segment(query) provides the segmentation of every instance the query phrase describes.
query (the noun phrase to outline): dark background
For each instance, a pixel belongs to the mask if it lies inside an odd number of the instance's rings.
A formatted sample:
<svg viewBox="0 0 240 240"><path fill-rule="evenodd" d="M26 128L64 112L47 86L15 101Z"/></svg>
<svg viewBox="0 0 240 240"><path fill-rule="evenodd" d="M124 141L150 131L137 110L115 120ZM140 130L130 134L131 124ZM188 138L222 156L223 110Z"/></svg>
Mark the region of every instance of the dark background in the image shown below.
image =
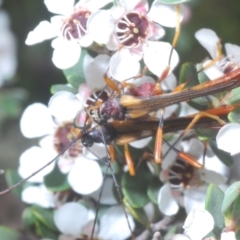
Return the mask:
<svg viewBox="0 0 240 240"><path fill-rule="evenodd" d="M23 108L34 102L38 102L47 103L50 97L50 85L57 83L65 83L65 79L60 69L55 68L51 60L52 53L52 49L49 41L32 46L26 46L24 42L29 31L33 30L38 23L43 20L49 20L51 15L47 10L42 0L4 0L2 8L6 10L10 16L11 20L11 28L17 40L18 56L18 68L15 76L12 82L8 83L4 86L3 90L19 87L26 89L28 93L28 98L23 104ZM177 46L177 49L181 57L181 62L190 61L195 63L199 62L206 57L206 51L202 49L195 39L194 34L197 30L204 27L213 29L221 38L223 43L229 42L240 45L240 4L239 0L224 1L224 0L194 0L190 3L189 20L182 27L182 31L180 40ZM19 118L9 119L2 123L0 130L0 169L5 169L8 167L17 168L20 154L31 145L37 144L36 140L25 139L21 134L19 128ZM19 228L21 212L25 205L16 197L11 193L7 195L0 197L0 225L4 224L11 227ZM5 189L6 186L4 177L0 177L0 189Z"/></svg>

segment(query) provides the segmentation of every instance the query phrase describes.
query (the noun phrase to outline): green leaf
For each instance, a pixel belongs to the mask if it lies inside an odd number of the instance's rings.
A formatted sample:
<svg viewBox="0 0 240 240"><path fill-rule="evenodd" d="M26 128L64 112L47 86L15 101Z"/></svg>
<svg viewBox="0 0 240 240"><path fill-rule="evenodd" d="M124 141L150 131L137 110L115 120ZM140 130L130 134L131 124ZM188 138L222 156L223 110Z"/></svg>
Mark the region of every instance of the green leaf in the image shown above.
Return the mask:
<svg viewBox="0 0 240 240"><path fill-rule="evenodd" d="M82 48L81 55L78 61L73 67L63 70L63 72L66 78L68 83L74 88L78 90L78 89L80 85L81 84L85 82L85 78L83 66L84 66L84 58L86 57L87 53L87 51L83 49Z"/></svg>
<svg viewBox="0 0 240 240"><path fill-rule="evenodd" d="M58 240L59 238L60 233L58 231L54 231L50 229L45 225L40 222L36 222L36 230L37 234L44 238L47 238L53 240Z"/></svg>
<svg viewBox="0 0 240 240"><path fill-rule="evenodd" d="M198 72L197 72L195 64L187 62L182 65L180 71L180 75L179 79L181 84L183 83L187 83L185 88L190 88L199 84ZM198 110L202 111L207 109L211 107L211 100L210 102L208 96L204 97L200 97L192 99L191 100L187 102L190 106ZM202 82L204 80L202 79L207 80L203 78L203 74L200 74Z"/></svg>
<svg viewBox="0 0 240 240"><path fill-rule="evenodd" d="M224 215L228 214L232 207L232 205L237 198L238 198L240 191L240 181L238 181L234 183L226 190L222 206L221 210Z"/></svg>
<svg viewBox="0 0 240 240"><path fill-rule="evenodd" d="M44 225L49 229L54 231L58 231L54 223L53 216L53 210L41 208L40 206L32 206L31 209L32 213L39 223L40 222Z"/></svg>
<svg viewBox="0 0 240 240"><path fill-rule="evenodd" d="M130 176L129 172L124 173L122 180L122 188L124 196L125 197L127 202L134 208L140 208L147 204L149 201L149 199L147 195L147 189L151 178L151 174L146 166L147 165L141 165L137 170L136 176Z"/></svg>
<svg viewBox="0 0 240 240"><path fill-rule="evenodd" d="M158 195L159 191L163 184L159 179L159 177L153 176L151 179L150 183L148 187L147 192L148 196L153 203L158 204Z"/></svg>
<svg viewBox="0 0 240 240"><path fill-rule="evenodd" d="M15 231L9 228L4 226L0 226L0 237L1 235L0 239L3 240L16 240L20 239L19 233L18 233Z"/></svg>
<svg viewBox="0 0 240 240"><path fill-rule="evenodd" d="M149 224L148 218L144 210L142 209L144 208L134 208L128 203L126 199L123 200L124 204L124 205L128 211L134 218L136 220L147 228Z"/></svg>
<svg viewBox="0 0 240 240"><path fill-rule="evenodd" d="M191 1L192 0L158 0L162 3L167 4L178 4Z"/></svg>
<svg viewBox="0 0 240 240"><path fill-rule="evenodd" d="M227 100L227 102L229 105L234 104L239 104L240 102L240 97L239 99L240 93L240 87L234 89L231 91L231 95L230 93L229 96Z"/></svg>
<svg viewBox="0 0 240 240"><path fill-rule="evenodd" d="M228 153L222 150L218 149L217 144L216 146L216 141L212 139L212 140L209 141L209 144L211 148L214 153L221 161L223 163L227 166L230 167L233 165L234 161L231 155Z"/></svg>
<svg viewBox="0 0 240 240"><path fill-rule="evenodd" d="M180 70L179 79L180 83L187 83L186 86L186 88L192 87L199 84L199 82L196 68L195 64L188 62L183 64L182 65Z"/></svg>
<svg viewBox="0 0 240 240"><path fill-rule="evenodd" d="M7 183L9 187L14 185L22 180L22 179L18 173L18 171L16 170L8 169L5 171L5 175ZM15 194L19 197L21 197L21 194L24 188L24 185L21 185L17 187L18 188L13 189L14 194Z"/></svg>
<svg viewBox="0 0 240 240"><path fill-rule="evenodd" d="M228 115L228 118L230 122L235 123L240 123L240 107L235 108L232 112L231 111Z"/></svg>
<svg viewBox="0 0 240 240"><path fill-rule="evenodd" d="M34 225L37 220L36 216L33 214L32 207L29 207L25 208L22 214L22 220L25 226L29 226L27 227Z"/></svg>
<svg viewBox="0 0 240 240"><path fill-rule="evenodd" d="M240 216L240 194L239 194L234 203L232 210L232 218L234 222L238 222L235 224L239 226L240 218L239 220Z"/></svg>
<svg viewBox="0 0 240 240"><path fill-rule="evenodd" d="M67 84L54 84L56 85L52 85L50 90L51 94L54 94L61 91L65 91L70 92L74 94L76 94L78 92L77 89L76 89L72 87Z"/></svg>
<svg viewBox="0 0 240 240"><path fill-rule="evenodd" d="M222 212L221 211L222 203L224 198L224 194L223 192L217 185L211 184L208 188L206 196L205 205L205 209L209 211L213 217L214 219L214 227L213 231L214 235L218 238L220 238L221 233L223 228L224 228L224 217Z"/></svg>
<svg viewBox="0 0 240 240"><path fill-rule="evenodd" d="M218 130L212 129L196 129L194 130L196 134L199 139L199 140L204 141L215 138L217 136Z"/></svg>
<svg viewBox="0 0 240 240"><path fill-rule="evenodd" d="M59 191L64 191L70 188L70 186L67 179L68 174L63 174L59 169L58 164L55 164L54 169L48 174L44 176L44 183L48 190L52 191L61 192Z"/></svg>

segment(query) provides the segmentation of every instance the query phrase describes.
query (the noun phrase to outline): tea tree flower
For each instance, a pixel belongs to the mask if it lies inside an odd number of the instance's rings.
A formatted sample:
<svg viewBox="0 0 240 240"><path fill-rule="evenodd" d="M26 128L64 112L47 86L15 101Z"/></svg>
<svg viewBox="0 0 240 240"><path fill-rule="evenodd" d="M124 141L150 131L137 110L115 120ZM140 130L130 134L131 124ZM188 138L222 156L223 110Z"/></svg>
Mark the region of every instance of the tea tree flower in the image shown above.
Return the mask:
<svg viewBox="0 0 240 240"><path fill-rule="evenodd" d="M74 0L45 0L44 2L49 11L55 14L61 14L55 16L51 18L50 22L45 20L40 22L36 28L27 35L26 44L29 45L35 44L52 38L56 38L52 42L52 47L54 48L53 55L52 59L54 64L59 68L64 69L68 68L74 65L78 60L80 56L81 52L81 47L86 47L91 45L93 41L90 35L88 34L86 25L89 17L92 13L109 2L110 1L104 0L100 0L88 2L84 0L79 1L74 7Z"/></svg>
<svg viewBox="0 0 240 240"><path fill-rule="evenodd" d="M110 75L115 79L120 81L131 78L139 73L140 66L139 61L143 58L146 65L155 75L160 76L167 67L172 48L170 44L165 42L157 42L156 40L162 37L165 31L159 24L170 27L175 27L176 21L176 15L174 9L171 5L166 5L162 4L158 1L154 1L149 12L147 1L127 1L121 0L119 6L116 6L109 10L100 10L91 15L87 24L88 29L94 40L95 41L100 44L106 44L107 49L116 51L110 60L109 67ZM174 49L171 58L170 68L172 69L178 64L178 55Z"/></svg>
<svg viewBox="0 0 240 240"><path fill-rule="evenodd" d="M218 77L220 77L238 67L240 62L240 47L234 44L228 43L224 44L225 48L226 55L225 57L222 53L222 47L220 41L220 39L214 31L210 29L199 29L195 34L196 39L197 39L202 46L206 49L215 63L203 70L210 79L214 79ZM203 64L203 66L205 66L210 63L211 63L211 60L206 60Z"/></svg>

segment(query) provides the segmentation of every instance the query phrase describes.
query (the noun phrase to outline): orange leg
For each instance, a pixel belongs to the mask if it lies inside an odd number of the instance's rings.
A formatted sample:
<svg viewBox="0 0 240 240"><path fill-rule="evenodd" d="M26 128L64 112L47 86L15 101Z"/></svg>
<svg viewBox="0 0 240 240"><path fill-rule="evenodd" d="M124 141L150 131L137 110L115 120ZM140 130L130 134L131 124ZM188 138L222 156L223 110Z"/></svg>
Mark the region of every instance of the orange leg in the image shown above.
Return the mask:
<svg viewBox="0 0 240 240"><path fill-rule="evenodd" d="M131 176L132 176L136 175L134 165L133 160L130 153L128 146L128 144L124 144L124 153L126 161L127 164L129 168L129 172Z"/></svg>

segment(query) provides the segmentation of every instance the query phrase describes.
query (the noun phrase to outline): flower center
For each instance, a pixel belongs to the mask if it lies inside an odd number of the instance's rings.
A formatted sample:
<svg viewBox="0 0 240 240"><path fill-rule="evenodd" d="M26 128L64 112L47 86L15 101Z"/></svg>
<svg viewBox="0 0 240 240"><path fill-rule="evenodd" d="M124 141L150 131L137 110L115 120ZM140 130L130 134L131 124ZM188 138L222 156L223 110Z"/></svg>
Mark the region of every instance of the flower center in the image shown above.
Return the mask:
<svg viewBox="0 0 240 240"><path fill-rule="evenodd" d="M172 188L175 189L179 188L180 187L186 188L189 184L189 183L193 176L194 168L193 166L184 161L180 159L177 159L173 165L171 167L169 173L169 183L170 183Z"/></svg>
<svg viewBox="0 0 240 240"><path fill-rule="evenodd" d="M91 14L91 12L85 9L86 10L80 9L78 9L78 10L71 15L71 16L64 20L63 24L61 28L62 34L65 39L70 40L77 40L79 39L86 34L86 27L87 21L89 17Z"/></svg>
<svg viewBox="0 0 240 240"><path fill-rule="evenodd" d="M148 19L144 16L140 15L138 12L132 12L127 14L117 23L117 27L116 32L119 42L126 47L136 47L142 42L145 40L148 34L149 30L149 23Z"/></svg>
<svg viewBox="0 0 240 240"><path fill-rule="evenodd" d="M58 127L55 133L54 138L54 147L57 152L60 153L77 137L78 133L78 129L74 128L74 127L73 123L66 123L61 126ZM81 152L82 154L82 145L80 141L77 141L74 145L69 148L65 154L70 157L77 157Z"/></svg>

